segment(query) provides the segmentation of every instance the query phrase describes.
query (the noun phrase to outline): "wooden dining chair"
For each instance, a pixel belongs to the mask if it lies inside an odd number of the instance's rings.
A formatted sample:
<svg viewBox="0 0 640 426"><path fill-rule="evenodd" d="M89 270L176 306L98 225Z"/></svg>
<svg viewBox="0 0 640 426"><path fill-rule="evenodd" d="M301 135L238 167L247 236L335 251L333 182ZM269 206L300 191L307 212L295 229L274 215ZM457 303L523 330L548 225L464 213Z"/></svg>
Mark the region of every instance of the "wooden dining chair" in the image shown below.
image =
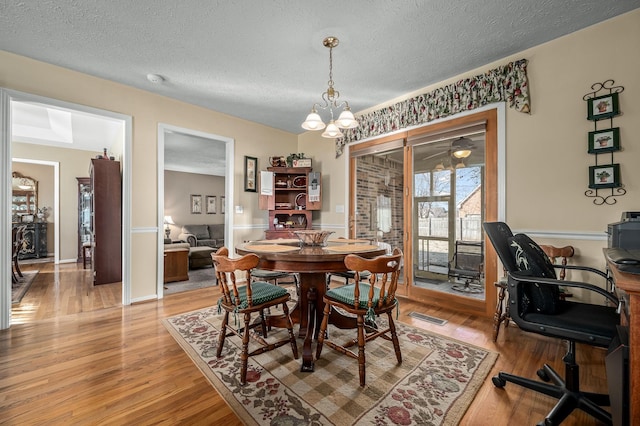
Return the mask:
<svg viewBox="0 0 640 426"><path fill-rule="evenodd" d="M398 364L402 364L402 357L392 313L398 303L395 295L399 278L402 255L402 251L397 247L391 255L385 255L370 259L363 258L354 254L346 256L344 262L346 267L355 272L354 283L329 290L325 293L323 300L325 304L324 315L319 332L316 353L316 359L320 358L324 344L343 354L358 360L360 386L364 386L366 381L365 366L365 343L380 337L392 341ZM340 344L325 337L332 308L339 308L349 313L356 315L357 338ZM380 331L375 323L376 316L387 313L388 326ZM371 272L367 281L361 280L363 271ZM349 349L355 345L359 348L357 353Z"/></svg>
<svg viewBox="0 0 640 426"><path fill-rule="evenodd" d="M250 276L251 270L257 266L260 258L255 254L248 254L236 259L229 258L227 247L222 247L215 253L211 253L216 275L222 295L218 302L218 306L224 310L224 314L218 340L217 357L221 356L226 337L235 334L242 339L240 381L241 385L246 385L248 358L277 348L290 342L295 360L299 357L291 319L287 303L291 299L287 289L262 281L251 281ZM287 328L288 332L288 338L273 342L265 341L267 326L273 327ZM252 339L259 343L260 347L249 351L250 330L258 327L262 329L263 336L253 335ZM229 314L242 316L243 324L236 327L229 324ZM237 284L236 275L237 270L246 272L247 283L241 286ZM264 315L265 309L279 305L282 309L283 314L273 315ZM259 315L258 321L251 324L251 316L254 312Z"/></svg>

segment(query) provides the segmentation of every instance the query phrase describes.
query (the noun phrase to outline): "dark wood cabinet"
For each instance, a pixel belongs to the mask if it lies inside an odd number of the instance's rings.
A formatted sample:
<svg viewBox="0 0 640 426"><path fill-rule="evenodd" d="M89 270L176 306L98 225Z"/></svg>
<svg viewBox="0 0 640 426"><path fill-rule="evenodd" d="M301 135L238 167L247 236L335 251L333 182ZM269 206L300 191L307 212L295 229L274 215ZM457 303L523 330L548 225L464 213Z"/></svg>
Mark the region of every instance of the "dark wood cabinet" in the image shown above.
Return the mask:
<svg viewBox="0 0 640 426"><path fill-rule="evenodd" d="M20 260L25 259L42 258L47 257L48 253L47 244L47 222L36 222L34 223L25 223L13 224L13 227L25 226L25 229L23 233L23 242L17 256Z"/></svg>
<svg viewBox="0 0 640 426"><path fill-rule="evenodd" d="M268 167L267 170L273 173L272 195L260 195L259 204L260 209L269 210L269 228L265 233L266 239L287 238L295 238L293 231L301 229L312 229L312 210L321 210L321 176L319 172L312 172L311 167Z"/></svg>
<svg viewBox="0 0 640 426"><path fill-rule="evenodd" d="M92 252L91 256L94 281L95 285L122 281L122 221L121 206L122 192L120 162L104 159L92 159L90 171L91 197L91 218Z"/></svg>

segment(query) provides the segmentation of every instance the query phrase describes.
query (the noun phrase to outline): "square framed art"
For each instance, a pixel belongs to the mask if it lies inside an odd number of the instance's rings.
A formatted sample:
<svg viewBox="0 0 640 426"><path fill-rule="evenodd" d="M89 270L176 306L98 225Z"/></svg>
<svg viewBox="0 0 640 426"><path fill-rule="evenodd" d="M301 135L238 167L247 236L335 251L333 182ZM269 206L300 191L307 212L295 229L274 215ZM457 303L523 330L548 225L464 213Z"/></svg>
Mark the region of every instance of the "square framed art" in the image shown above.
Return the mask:
<svg viewBox="0 0 640 426"><path fill-rule="evenodd" d="M588 139L588 152L592 154L619 151L620 149L620 128L613 128L589 132Z"/></svg>
<svg viewBox="0 0 640 426"><path fill-rule="evenodd" d="M611 93L606 95L596 97L587 100L587 119L594 121L615 116L620 113L619 108L618 93Z"/></svg>
<svg viewBox="0 0 640 426"><path fill-rule="evenodd" d="M602 188L613 188L621 186L620 177L620 164L610 164L606 165L589 166L589 188L595 189Z"/></svg>

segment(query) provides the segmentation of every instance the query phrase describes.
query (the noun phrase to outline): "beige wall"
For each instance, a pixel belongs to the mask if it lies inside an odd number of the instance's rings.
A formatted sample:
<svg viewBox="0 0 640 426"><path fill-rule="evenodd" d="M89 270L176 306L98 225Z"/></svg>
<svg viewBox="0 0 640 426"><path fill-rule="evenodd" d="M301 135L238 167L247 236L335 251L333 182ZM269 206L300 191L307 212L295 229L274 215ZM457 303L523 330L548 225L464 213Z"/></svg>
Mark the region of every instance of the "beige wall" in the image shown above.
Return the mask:
<svg viewBox="0 0 640 426"><path fill-rule="evenodd" d="M266 225L267 213L258 209L258 193L243 192L243 163L245 154L258 158L260 167L265 165L269 156L281 153L297 152L297 136L292 134L171 99L102 79L5 52L0 52L0 86L6 88L133 116L132 171L132 252L137 258L131 263L132 301L143 300L156 295L157 277L156 246L158 236L163 236L162 229L150 239L148 229L157 226L157 175L156 160L157 156L158 124L162 123L231 138L235 141L234 184L235 205L242 205L244 213L235 215L235 242L241 241L248 236L261 235ZM151 253L153 261L143 260L136 254L141 252Z"/></svg>
<svg viewBox="0 0 640 426"><path fill-rule="evenodd" d="M523 114L506 108L506 222L516 230L526 230L552 237L536 238L542 242L560 245L572 244L578 249L574 262L604 267L601 248L607 244L603 239L607 224L619 220L622 212L640 210L640 144L637 137L640 132L640 81L636 75L640 66L638 47L640 39L640 9L514 55L409 94L404 99L482 72L513 60L527 58L532 108L531 114ZM628 192L613 205L597 205L583 194L588 188L588 167L595 164L595 156L587 153L587 133L594 130L594 123L586 120L586 103L583 98L593 84L611 79L626 89L620 96L621 116L614 118L614 127L620 127L622 151L614 154L614 161L621 164L621 180ZM323 208L319 222L344 225L345 216L334 212L336 205L345 204L346 155L336 159L333 150L326 148L333 143L320 137L319 133L307 133L300 136L298 150L307 153L320 168L325 178L331 177L323 186ZM601 154L599 164L606 164L610 158ZM598 129L609 127L608 121L600 123ZM570 238L563 237L562 233L570 233ZM348 90L344 88L344 94L348 100Z"/></svg>
<svg viewBox="0 0 640 426"><path fill-rule="evenodd" d="M165 171L164 177L165 181L164 190L164 214L171 216L175 224L170 226L172 240L177 240L183 225L192 224L224 224L225 215L221 213L221 198L225 193L225 181L223 177L199 174L170 171ZM202 214L191 214L190 195L202 195ZM216 196L216 214L207 214L207 196Z"/></svg>

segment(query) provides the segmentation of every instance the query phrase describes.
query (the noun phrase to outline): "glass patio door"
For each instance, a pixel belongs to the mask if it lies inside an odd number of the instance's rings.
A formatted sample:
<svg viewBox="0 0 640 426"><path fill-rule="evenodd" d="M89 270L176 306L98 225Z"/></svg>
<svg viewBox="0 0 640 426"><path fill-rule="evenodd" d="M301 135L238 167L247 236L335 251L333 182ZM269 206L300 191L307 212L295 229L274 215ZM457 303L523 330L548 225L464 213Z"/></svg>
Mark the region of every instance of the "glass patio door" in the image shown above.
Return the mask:
<svg viewBox="0 0 640 426"><path fill-rule="evenodd" d="M484 189L483 185L484 163L484 131L470 133L466 131L464 137L456 135L438 140L413 145L413 195L412 210L413 232L413 267L414 285L436 291L477 298L484 298L484 253L481 226L484 215L483 209Z"/></svg>

